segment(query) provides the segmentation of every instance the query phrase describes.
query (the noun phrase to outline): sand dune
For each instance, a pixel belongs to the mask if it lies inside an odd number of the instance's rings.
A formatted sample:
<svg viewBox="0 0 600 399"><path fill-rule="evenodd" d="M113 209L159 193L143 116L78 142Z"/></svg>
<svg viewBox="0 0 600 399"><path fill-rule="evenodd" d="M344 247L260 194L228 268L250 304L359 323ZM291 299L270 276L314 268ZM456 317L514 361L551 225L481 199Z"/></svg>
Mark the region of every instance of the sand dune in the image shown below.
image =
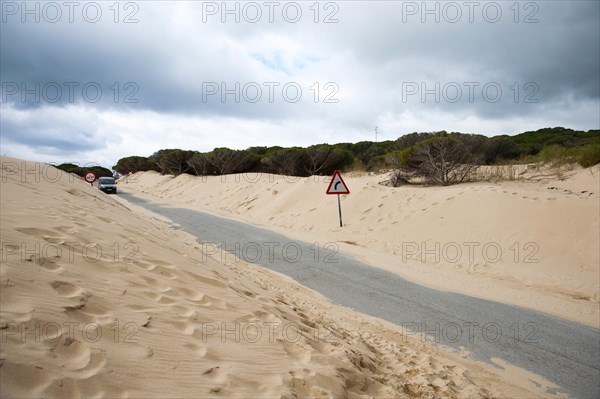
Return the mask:
<svg viewBox="0 0 600 399"><path fill-rule="evenodd" d="M324 195L329 178L321 177L299 178L263 174L231 175L218 177L164 176L154 172L144 172L129 176L124 188L169 202L263 225L296 239L323 244L332 242L341 250L355 255L371 265L388 269L411 281L437 288L530 308L600 328L600 168L564 170L548 170L534 166L521 166L512 175L519 180L496 183L468 183L450 187L424 187L406 186L395 188L379 185L385 176L365 175L344 176L352 193L341 200L345 226L339 229L336 197Z"/></svg>
<svg viewBox="0 0 600 399"><path fill-rule="evenodd" d="M2 161L1 221L2 246L0 276L0 329L2 340L0 359L1 397L422 397L544 397L551 384L536 376L507 366L502 371L467 359L464 354L446 352L403 332L396 326L329 304L324 298L282 276L244 263L224 264L202 254L196 240L145 211L125 205L118 198L101 193L79 179L46 166L4 157Z"/></svg>

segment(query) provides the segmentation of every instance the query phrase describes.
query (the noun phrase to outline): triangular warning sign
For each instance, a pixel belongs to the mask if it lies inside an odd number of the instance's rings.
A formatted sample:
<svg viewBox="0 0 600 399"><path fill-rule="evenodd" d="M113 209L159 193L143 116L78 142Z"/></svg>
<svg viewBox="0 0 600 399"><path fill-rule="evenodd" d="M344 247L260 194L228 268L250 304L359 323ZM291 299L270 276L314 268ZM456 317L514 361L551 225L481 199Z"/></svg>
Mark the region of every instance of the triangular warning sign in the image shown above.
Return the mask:
<svg viewBox="0 0 600 399"><path fill-rule="evenodd" d="M336 170L334 173L330 183L326 192L326 194L349 194L350 192L348 188L342 178L340 172Z"/></svg>

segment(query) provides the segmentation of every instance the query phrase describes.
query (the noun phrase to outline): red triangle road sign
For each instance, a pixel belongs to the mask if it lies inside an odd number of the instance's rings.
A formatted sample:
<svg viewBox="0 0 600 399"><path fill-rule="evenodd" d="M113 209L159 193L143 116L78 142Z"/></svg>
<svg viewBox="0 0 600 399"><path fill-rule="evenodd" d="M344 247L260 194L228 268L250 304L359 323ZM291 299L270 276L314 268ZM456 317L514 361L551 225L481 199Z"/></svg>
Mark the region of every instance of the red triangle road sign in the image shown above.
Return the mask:
<svg viewBox="0 0 600 399"><path fill-rule="evenodd" d="M327 190L325 194L349 194L350 192L347 186L343 180L340 173L337 169L333 175Z"/></svg>

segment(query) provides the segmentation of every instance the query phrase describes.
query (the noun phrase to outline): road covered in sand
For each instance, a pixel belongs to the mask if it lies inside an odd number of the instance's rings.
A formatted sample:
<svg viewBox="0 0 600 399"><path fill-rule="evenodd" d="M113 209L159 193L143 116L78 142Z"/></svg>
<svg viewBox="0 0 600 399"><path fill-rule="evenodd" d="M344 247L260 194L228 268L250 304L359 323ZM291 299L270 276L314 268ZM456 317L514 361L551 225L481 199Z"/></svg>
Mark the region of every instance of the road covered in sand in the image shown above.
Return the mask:
<svg viewBox="0 0 600 399"><path fill-rule="evenodd" d="M225 263L246 262L257 264L291 277L300 283L324 295L334 303L392 322L435 343L471 353L474 359L500 364L508 363L538 374L564 388L567 393L583 398L599 397L598 376L600 354L600 333L598 329L526 309L458 294L430 289L407 281L392 273L365 265L353 257L339 252L336 247L298 241L272 231L194 210L150 202L128 193L121 196L126 200L166 217L197 238L204 254Z"/></svg>
<svg viewBox="0 0 600 399"><path fill-rule="evenodd" d="M173 199L137 204L154 207L158 214L133 203L136 197L146 198L134 184L120 184L119 195L107 195L75 176L46 165L2 156L0 168L2 176L0 223L2 246L0 268L0 392L2 397L356 397L466 398L597 397L597 327L571 321L467 296L455 290L440 291L406 282L399 273L361 264L349 256L339 240L324 241L319 245L256 227L265 223L240 223L238 214L227 220L186 209ZM564 198L564 209L591 202L569 196ZM291 192L280 198L278 206L284 207ZM213 195L206 185L197 195ZM278 197L271 189L263 199ZM348 227L358 222L349 216ZM219 191L230 187L214 185ZM547 262L537 266L547 270Z"/></svg>

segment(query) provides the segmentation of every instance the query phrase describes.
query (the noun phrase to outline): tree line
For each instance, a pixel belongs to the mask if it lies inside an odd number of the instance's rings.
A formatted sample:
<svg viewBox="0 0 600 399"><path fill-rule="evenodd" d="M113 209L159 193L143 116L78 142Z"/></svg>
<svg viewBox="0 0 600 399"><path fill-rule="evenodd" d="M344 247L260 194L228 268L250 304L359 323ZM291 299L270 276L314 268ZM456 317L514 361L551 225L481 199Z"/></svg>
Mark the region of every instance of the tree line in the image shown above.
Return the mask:
<svg viewBox="0 0 600 399"><path fill-rule="evenodd" d="M432 184L446 185L464 181L477 166L515 162L533 162L544 160L539 157L558 156L586 167L600 163L600 130L580 131L558 127L526 132L513 136L503 135L494 137L445 131L407 134L397 139L379 142L364 141L356 143L320 144L307 147L251 147L244 150L236 150L223 147L207 152L177 149L162 149L149 156L131 156L119 159L113 169L122 174L152 170L176 176L185 173L195 175L220 175L251 172L262 172L296 176L330 175L336 170L361 170L372 171L384 169L394 169L395 184L417 178Z"/></svg>
<svg viewBox="0 0 600 399"><path fill-rule="evenodd" d="M71 163L63 163L59 165L55 165L55 167L68 173L73 173L83 177L86 172L91 171L95 173L97 177L112 177L113 173L110 169L97 165L91 165L81 166Z"/></svg>
<svg viewBox="0 0 600 399"><path fill-rule="evenodd" d="M148 157L136 156L121 158L113 168L118 172L123 174L149 170L154 170L164 174L171 174L177 176L184 173L195 175L223 175L236 173L257 172L264 172L297 176L326 175L331 174L337 169L347 168L355 162L355 157L353 153L337 145L319 144L307 148L295 147L288 148L278 147L252 147L245 150L237 150L226 148L216 148L209 152L204 152L176 149L162 149Z"/></svg>

